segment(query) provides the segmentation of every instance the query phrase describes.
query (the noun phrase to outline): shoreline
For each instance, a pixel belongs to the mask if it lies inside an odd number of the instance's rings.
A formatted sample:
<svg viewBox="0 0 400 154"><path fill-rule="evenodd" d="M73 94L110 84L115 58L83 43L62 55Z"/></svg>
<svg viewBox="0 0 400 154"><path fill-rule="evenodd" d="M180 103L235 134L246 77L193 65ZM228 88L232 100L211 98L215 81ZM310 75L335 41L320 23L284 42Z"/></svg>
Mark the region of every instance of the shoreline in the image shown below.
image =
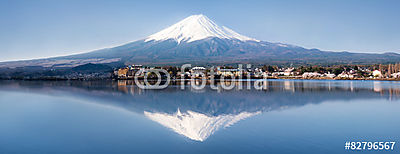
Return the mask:
<svg viewBox="0 0 400 154"><path fill-rule="evenodd" d="M268 77L266 78L250 78L250 81L265 80L321 80L342 81L392 81L400 81L400 79L390 78L328 78L324 77L318 78L311 78L291 77ZM47 78L43 78L41 79L0 79L0 81L126 81L135 80L132 78L125 78L121 79L109 78L100 78L80 79L73 79L57 78L45 79ZM199 80L203 80L203 78L189 78L187 79L172 79L169 81L186 81ZM228 79L224 79L224 81L246 81L249 80L245 78L239 79L232 79L226 78ZM148 79L148 81L157 81L157 79ZM214 81L218 81L219 82L223 80L219 79L214 79ZM143 81L145 80L139 78L138 81ZM206 81L211 81L211 79L207 78ZM161 81L168 81L165 79L161 79Z"/></svg>

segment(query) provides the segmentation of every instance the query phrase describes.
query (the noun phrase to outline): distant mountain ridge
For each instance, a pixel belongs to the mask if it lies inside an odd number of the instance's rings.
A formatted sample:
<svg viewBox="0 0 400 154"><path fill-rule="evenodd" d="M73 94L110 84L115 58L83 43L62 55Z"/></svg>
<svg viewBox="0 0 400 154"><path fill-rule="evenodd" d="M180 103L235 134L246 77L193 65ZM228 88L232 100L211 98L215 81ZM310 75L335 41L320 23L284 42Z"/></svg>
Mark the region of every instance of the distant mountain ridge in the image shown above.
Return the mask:
<svg viewBox="0 0 400 154"><path fill-rule="evenodd" d="M89 63L98 64L121 65L134 64L173 65L186 63L199 64L224 64L245 63L268 64L363 64L400 62L400 54L394 53L375 54L342 52L335 52L323 51L316 49L308 49L301 47L287 44L262 41L242 35L224 26L219 26L207 17L201 14L188 17L177 23L159 32L140 40L116 47L98 50L82 54L44 59L22 61L6 62L0 63L0 67L18 67L31 66L54 67L73 67Z"/></svg>

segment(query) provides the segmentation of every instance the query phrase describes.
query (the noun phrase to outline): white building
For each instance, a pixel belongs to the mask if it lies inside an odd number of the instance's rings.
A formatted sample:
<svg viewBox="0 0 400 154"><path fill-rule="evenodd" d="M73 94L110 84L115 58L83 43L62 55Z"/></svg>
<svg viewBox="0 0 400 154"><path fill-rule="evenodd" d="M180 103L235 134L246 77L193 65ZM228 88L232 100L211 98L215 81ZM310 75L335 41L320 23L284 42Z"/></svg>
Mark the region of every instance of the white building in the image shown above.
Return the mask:
<svg viewBox="0 0 400 154"><path fill-rule="evenodd" d="M343 71L342 73L338 75L338 77L343 78L354 78L358 75L356 74L350 73Z"/></svg>
<svg viewBox="0 0 400 154"><path fill-rule="evenodd" d="M204 74L205 76L205 72L206 68L202 67L194 67L189 71L191 72L191 76L196 77L202 76Z"/></svg>
<svg viewBox="0 0 400 154"><path fill-rule="evenodd" d="M373 73L373 77L382 77L382 75L381 71L377 70L374 70Z"/></svg>
<svg viewBox="0 0 400 154"><path fill-rule="evenodd" d="M340 78L349 78L350 77L349 74L343 71L342 73L337 76Z"/></svg>
<svg viewBox="0 0 400 154"><path fill-rule="evenodd" d="M285 69L285 70L283 74L284 76L288 76L293 75L293 72L291 72L295 69L293 68L289 68Z"/></svg>
<svg viewBox="0 0 400 154"><path fill-rule="evenodd" d="M304 78L316 77L320 77L323 76L319 73L315 72L304 72L302 76Z"/></svg>
<svg viewBox="0 0 400 154"><path fill-rule="evenodd" d="M326 73L323 75L330 78L335 78L337 76L335 74L331 74L330 72Z"/></svg>
<svg viewBox="0 0 400 154"><path fill-rule="evenodd" d="M217 68L217 73L218 75L229 76L239 76L243 71L243 69L225 69Z"/></svg>
<svg viewBox="0 0 400 154"><path fill-rule="evenodd" d="M396 78L400 78L400 72L396 73L391 74L392 77Z"/></svg>

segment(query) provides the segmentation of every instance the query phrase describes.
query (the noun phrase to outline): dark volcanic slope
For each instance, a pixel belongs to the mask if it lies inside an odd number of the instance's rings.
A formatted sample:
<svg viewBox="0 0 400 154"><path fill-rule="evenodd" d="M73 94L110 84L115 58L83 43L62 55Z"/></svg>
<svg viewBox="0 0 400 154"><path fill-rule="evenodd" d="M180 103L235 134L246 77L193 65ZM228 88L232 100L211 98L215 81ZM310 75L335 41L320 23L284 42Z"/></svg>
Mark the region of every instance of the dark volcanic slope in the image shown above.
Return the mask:
<svg viewBox="0 0 400 154"><path fill-rule="evenodd" d="M315 49L307 49L300 47L291 45L276 43L265 42L245 41L233 40L214 38L207 39L186 43L177 44L174 40L160 41L154 41L146 42L142 40L127 44L119 47L97 51L86 54L71 56L68 58L104 58L108 59L117 58L121 58L122 62L127 63L160 64L201 63L199 64L212 63L257 63L266 64L289 63L309 63L313 64L320 63L328 63L332 64L339 63L347 63L368 64L375 63L396 62L400 60L400 55L395 53L375 54L356 53L344 52L332 52L322 51Z"/></svg>

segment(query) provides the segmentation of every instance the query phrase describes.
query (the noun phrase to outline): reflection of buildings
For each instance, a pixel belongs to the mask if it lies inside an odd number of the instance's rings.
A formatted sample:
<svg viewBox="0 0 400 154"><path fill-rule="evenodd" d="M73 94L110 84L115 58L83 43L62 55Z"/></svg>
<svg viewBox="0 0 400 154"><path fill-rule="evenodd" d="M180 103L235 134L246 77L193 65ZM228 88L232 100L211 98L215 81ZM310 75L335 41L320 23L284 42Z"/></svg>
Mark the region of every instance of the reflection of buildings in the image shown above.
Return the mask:
<svg viewBox="0 0 400 154"><path fill-rule="evenodd" d="M353 92L357 92L361 90L370 90L368 91L379 93L382 97L386 96L390 99L395 98L400 98L399 90L400 92L400 82L376 81L313 81L305 80L307 81L285 80L263 80L259 82L251 82L250 87L247 81L232 81L228 80L223 82L216 82L214 90L218 92L231 91L235 91L248 90L248 86L249 87L254 90L256 86L258 90L269 91L280 91L303 92L339 91ZM121 80L117 81L118 91L125 93L132 93L132 94L141 92L145 91L135 86L134 80ZM206 89L210 89L210 81L206 79L206 84L205 89L195 89L191 88L191 81L184 82L187 89L197 93L206 91ZM197 86L201 86L203 80L196 80L192 82ZM171 82L172 85L176 84L180 85L180 81L176 82L177 83ZM128 89L134 87L136 89ZM222 88L223 85L226 88Z"/></svg>
<svg viewBox="0 0 400 154"><path fill-rule="evenodd" d="M378 82L374 81L373 84L373 88L374 92L381 92L382 90L381 82Z"/></svg>
<svg viewBox="0 0 400 154"><path fill-rule="evenodd" d="M117 87L118 91L125 93L128 93L132 95L139 94L141 94L143 91L144 90L136 86L134 86L134 80L118 80L117 83Z"/></svg>
<svg viewBox="0 0 400 154"><path fill-rule="evenodd" d="M189 111L183 113L178 109L176 113L172 114L164 113L154 113L145 111L144 115L150 119L157 122L166 127L171 129L177 133L185 136L193 140L199 141L203 141L206 139L216 131L221 128L228 127L239 121L244 119L262 113L258 112L252 113L244 112L237 114L229 114L225 115L211 116L197 112Z"/></svg>
<svg viewBox="0 0 400 154"><path fill-rule="evenodd" d="M284 81L284 89L288 91L293 91L294 93L295 90L293 82L295 81L292 80L286 80L288 81Z"/></svg>
<svg viewBox="0 0 400 154"><path fill-rule="evenodd" d="M254 85L256 83L258 88L264 91L289 91L298 93L299 92L310 92L333 91L337 91L356 92L364 90L369 90L370 92L374 92L379 93L381 97L386 97L391 100L394 98L400 98L400 82L376 81L315 81L305 80L307 81L285 80L264 80L260 82L252 82L250 87L255 90ZM224 82L219 82L215 83L216 90L217 92L246 90L248 86L248 82L246 81L243 82L239 81L230 81L228 80ZM134 80L121 80L117 82L118 87L118 91L126 93L140 93L145 91L135 86ZM205 89L201 90L190 88L190 82L190 81L184 83L188 85L186 88L190 89L194 92L205 92ZM194 82L197 86L201 85L201 79ZM222 84L226 87L229 87L233 84L232 88L225 89L221 88ZM207 85L209 85L211 83L207 80ZM206 86L206 88L210 89L210 86ZM134 87L136 89L128 89ZM180 84L180 81L175 83Z"/></svg>
<svg viewBox="0 0 400 154"><path fill-rule="evenodd" d="M392 88L388 90L389 96L389 100L393 100L392 99L400 96L400 89L398 88Z"/></svg>

